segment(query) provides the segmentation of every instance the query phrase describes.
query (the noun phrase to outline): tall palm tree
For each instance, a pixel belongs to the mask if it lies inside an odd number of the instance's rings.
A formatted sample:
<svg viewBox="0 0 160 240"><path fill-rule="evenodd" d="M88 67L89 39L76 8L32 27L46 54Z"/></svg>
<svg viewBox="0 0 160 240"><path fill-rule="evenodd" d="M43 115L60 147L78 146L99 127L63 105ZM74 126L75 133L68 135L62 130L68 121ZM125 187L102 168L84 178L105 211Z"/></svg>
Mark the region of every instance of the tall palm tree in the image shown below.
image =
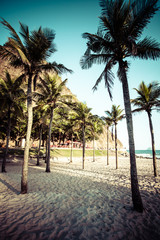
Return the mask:
<svg viewBox="0 0 160 240"><path fill-rule="evenodd" d="M19 86L23 83L22 82L24 75L22 75L19 77L13 80L8 72L6 74L6 79L0 79L0 103L1 101L0 107L0 111L6 110L7 120L7 132L6 136L7 138L5 151L3 160L2 165L2 172L6 172L6 160L8 152L9 143L11 128L11 114L22 116L23 114L23 109L22 105L24 102L24 97L25 95L23 89Z"/></svg>
<svg viewBox="0 0 160 240"><path fill-rule="evenodd" d="M47 107L50 115L50 120L48 134L48 145L47 152L48 150L47 157L46 172L50 172L50 147L51 137L52 125L54 114L54 109L65 103L64 97L67 97L64 95L62 95L62 92L65 85L67 81L67 79L61 82L61 80L59 76L57 75L50 76L49 74L46 74L43 79L41 77L40 80L40 84L37 84L40 90L40 92L37 96L39 97L39 101L43 104L42 105Z"/></svg>
<svg viewBox="0 0 160 240"><path fill-rule="evenodd" d="M153 159L153 163L154 175L156 178L158 174L157 171L157 165L156 160L155 145L154 134L152 120L152 110L159 108L160 108L160 86L158 83L154 82L151 83L147 86L142 80L142 83L140 84L138 89L134 88L136 91L138 95L138 97L132 100L131 101L136 108L136 109L133 110L133 112L139 112L146 111L147 115L148 115L150 131L151 135L152 151Z"/></svg>
<svg viewBox="0 0 160 240"><path fill-rule="evenodd" d="M85 155L85 151L86 135L85 137L86 133L86 129L88 125L91 125L92 114L91 113L91 108L88 108L86 104L87 103L83 103L79 102L74 104L76 105L73 107L73 111L74 110L76 114L75 119L75 121L79 127L79 130L82 130L82 137L83 145L82 162L82 169L84 169Z"/></svg>
<svg viewBox="0 0 160 240"><path fill-rule="evenodd" d="M116 169L118 169L118 158L117 143L117 127L118 121L122 120L122 119L124 115L122 114L123 110L119 108L121 107L120 106L112 105L111 113L110 111L105 111L105 112L108 116L108 117L113 124L114 124L115 130L115 148L116 164Z"/></svg>
<svg viewBox="0 0 160 240"><path fill-rule="evenodd" d="M127 60L128 57L131 57L143 59L152 59L154 60L160 57L160 44L147 36L143 40L139 40L144 29L158 9L157 4L158 0L137 0L133 1L119 0L99 0L101 9L100 24L97 34L84 33L83 37L87 39L87 49L81 60L81 65L83 69L91 67L94 63L100 64L104 62L105 66L104 70L94 85L93 89L96 90L99 83L104 78L106 87L107 87L110 95L112 98L111 90L113 83L113 74L111 70L114 65L118 64L118 76L122 84L124 102L129 141L129 146L131 169L131 184L132 198L134 209L141 212L143 211L143 205L139 190L137 175L133 129L130 99L127 75L127 70L129 67Z"/></svg>
<svg viewBox="0 0 160 240"><path fill-rule="evenodd" d="M28 173L28 161L30 144L30 139L32 127L33 118L32 93L33 83L36 84L36 81L40 73L49 70L53 70L57 73L70 72L72 71L68 69L61 64L57 64L56 62L51 63L47 63L46 60L50 57L52 53L55 53L56 49L53 43L55 36L55 32L47 28L43 29L41 27L37 30L30 32L28 26L24 25L25 24L20 23L20 30L19 35L9 23L4 19L0 22L8 29L11 35L8 42L4 46L0 46L0 53L4 59L9 59L10 63L15 67L20 67L25 74L28 85L27 96L27 103L28 121L27 126L26 141L24 155L24 159L22 168L21 191L23 194L27 193L28 183L27 185Z"/></svg>

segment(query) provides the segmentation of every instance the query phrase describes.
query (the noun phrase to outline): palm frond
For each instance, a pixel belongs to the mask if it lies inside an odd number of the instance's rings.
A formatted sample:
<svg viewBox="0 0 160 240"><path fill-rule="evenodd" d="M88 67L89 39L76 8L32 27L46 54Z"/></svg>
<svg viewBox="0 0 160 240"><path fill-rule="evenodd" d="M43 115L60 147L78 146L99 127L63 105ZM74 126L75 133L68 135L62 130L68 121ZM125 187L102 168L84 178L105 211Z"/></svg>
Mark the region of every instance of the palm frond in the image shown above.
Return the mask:
<svg viewBox="0 0 160 240"><path fill-rule="evenodd" d="M22 84L23 81L25 77L25 74L23 74L19 76L14 82L13 87L13 92L14 90L14 89L18 89Z"/></svg>
<svg viewBox="0 0 160 240"><path fill-rule="evenodd" d="M100 0L99 3L99 4L101 8L101 14L102 16L107 18L108 19L108 23L111 23L113 18L113 12L114 6L114 2L109 0Z"/></svg>
<svg viewBox="0 0 160 240"><path fill-rule="evenodd" d="M132 110L132 113L136 113L137 111L137 113L142 112L144 111L144 107L138 107L140 108L134 108L136 109ZM136 105L135 104L135 106L136 106Z"/></svg>
<svg viewBox="0 0 160 240"><path fill-rule="evenodd" d="M105 87L107 88L109 95L112 101L112 95L111 90L113 86L114 81L112 80L114 80L114 76L111 70L112 64L112 58L106 65L103 71L97 80L94 86L93 87L93 91L97 90L97 88L99 84L102 80L104 78L105 83Z"/></svg>
<svg viewBox="0 0 160 240"><path fill-rule="evenodd" d="M12 47L9 43L8 41L5 45L6 46L1 46L0 48L0 52L2 59L9 59L11 62L16 60L17 58L16 54L14 54L16 53L12 51Z"/></svg>
<svg viewBox="0 0 160 240"><path fill-rule="evenodd" d="M80 64L83 70L84 69L90 69L88 68L92 67L93 64L97 64L106 63L112 56L112 54L89 54L91 55L86 55L82 56L82 58L80 60Z"/></svg>
<svg viewBox="0 0 160 240"><path fill-rule="evenodd" d="M150 21L150 20L158 9L157 4L158 0L142 0L140 1L136 1L131 5L132 13L128 30L127 34L131 36L136 40L141 35L143 30Z"/></svg>
<svg viewBox="0 0 160 240"><path fill-rule="evenodd" d="M41 83L37 85L39 90L40 89L42 90L40 91L45 91L47 95L47 92L49 95L50 90L50 86L49 88L50 82L50 78L49 74L45 74L43 77L39 77L40 82Z"/></svg>
<svg viewBox="0 0 160 240"><path fill-rule="evenodd" d="M113 52L115 47L113 42L112 42L110 38L107 34L102 32L100 28L98 28L97 34L83 33L82 36L83 38L88 39L87 46L89 52L89 50L94 52L95 53L107 54L108 53ZM87 54L88 53L84 54L87 55Z"/></svg>
<svg viewBox="0 0 160 240"><path fill-rule="evenodd" d="M2 19L1 23L9 30L12 37L17 43L18 41L19 46L23 47L23 46L22 42L20 38L16 32L13 28L6 20L2 18Z"/></svg>
<svg viewBox="0 0 160 240"><path fill-rule="evenodd" d="M43 31L43 33L46 38L51 45L53 41L55 39L55 35L56 35L54 30L48 28L44 28Z"/></svg>
<svg viewBox="0 0 160 240"><path fill-rule="evenodd" d="M23 24L20 22L19 21L20 27L20 35L25 39L29 40L29 27L27 25Z"/></svg>
<svg viewBox="0 0 160 240"><path fill-rule="evenodd" d="M155 40L148 37L146 37L141 41L140 41L136 44L137 50L137 54L133 57L137 57L143 59L151 59L155 60L160 57L160 43L156 42Z"/></svg>
<svg viewBox="0 0 160 240"><path fill-rule="evenodd" d="M123 0L113 1L109 1L101 0L100 3L101 8L102 8L101 12L100 23L100 28L104 31L108 33L108 35L115 39L119 38L119 40L123 38L126 31L127 25L128 27L128 23L130 12L130 4Z"/></svg>
<svg viewBox="0 0 160 240"><path fill-rule="evenodd" d="M67 68L62 64L58 64L55 62L51 63L49 63L47 64L41 65L41 68L44 70L54 70L57 74L68 73L73 73L73 71L72 70Z"/></svg>
<svg viewBox="0 0 160 240"><path fill-rule="evenodd" d="M6 75L6 79L7 79L6 83L8 86L9 88L11 86L13 82L11 78L11 76L7 70Z"/></svg>
<svg viewBox="0 0 160 240"><path fill-rule="evenodd" d="M19 32L21 36L22 36L25 43L25 46L28 46L30 41L29 27L27 25L23 24L20 22L19 21L20 27L20 32ZM26 50L24 47L23 50L24 51L26 52Z"/></svg>
<svg viewBox="0 0 160 240"><path fill-rule="evenodd" d="M10 39L9 46L13 48L12 49L16 50L16 55L18 59L20 56L21 61L25 64L28 65L30 65L30 63L24 51L22 50L21 49L17 44L17 43L14 39Z"/></svg>

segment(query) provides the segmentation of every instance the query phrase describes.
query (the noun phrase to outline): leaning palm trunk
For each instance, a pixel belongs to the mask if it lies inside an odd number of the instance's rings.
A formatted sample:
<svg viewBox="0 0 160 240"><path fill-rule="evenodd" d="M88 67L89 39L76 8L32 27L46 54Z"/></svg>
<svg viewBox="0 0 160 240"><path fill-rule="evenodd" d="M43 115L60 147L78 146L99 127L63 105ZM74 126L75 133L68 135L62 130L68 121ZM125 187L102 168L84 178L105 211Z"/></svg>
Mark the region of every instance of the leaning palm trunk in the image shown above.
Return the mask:
<svg viewBox="0 0 160 240"><path fill-rule="evenodd" d="M117 145L117 124L115 124L115 149L116 163L116 169L118 169L118 158Z"/></svg>
<svg viewBox="0 0 160 240"><path fill-rule="evenodd" d="M49 126L48 141L48 152L47 157L46 168L46 172L50 172L50 148L51 134L52 127L53 115L54 108L52 106L51 111L51 117Z"/></svg>
<svg viewBox="0 0 160 240"><path fill-rule="evenodd" d="M37 157L37 164L35 165L39 166L40 164L39 160L40 156L41 140L42 140L42 123L40 126L40 134L39 145Z"/></svg>
<svg viewBox="0 0 160 240"><path fill-rule="evenodd" d="M151 113L149 112L147 112L149 120L150 131L151 135L152 147L153 163L154 175L156 178L158 174L157 173L157 167L156 158L155 149L154 134L152 121L151 117Z"/></svg>
<svg viewBox="0 0 160 240"><path fill-rule="evenodd" d="M109 165L109 126L107 126L107 165Z"/></svg>
<svg viewBox="0 0 160 240"><path fill-rule="evenodd" d="M82 156L83 154L82 159L82 169L84 169L85 155L85 127L83 124L83 130L82 128L83 134L83 153Z"/></svg>
<svg viewBox="0 0 160 240"><path fill-rule="evenodd" d="M33 116L32 99L32 77L30 74L28 81L28 85L27 102L28 117L27 128L26 141L25 145L24 158L22 168L21 188L21 193L23 194L27 193L28 187L27 178L28 180L28 160L29 156L30 140L31 132L32 128Z"/></svg>
<svg viewBox="0 0 160 240"><path fill-rule="evenodd" d="M123 65L123 61L119 62L119 66L120 70L122 83L123 93L124 102L126 118L127 127L129 140L129 146L130 160L131 184L132 198L134 209L140 212L143 212L143 205L141 197L139 190L138 180L137 175L137 171L135 153L134 139L133 132L133 125L132 121L131 108L129 92L128 83L126 73L126 71Z"/></svg>
<svg viewBox="0 0 160 240"><path fill-rule="evenodd" d="M2 164L2 172L6 172L6 159L8 154L9 140L10 138L11 124L10 109L9 107L8 114L8 122L7 137L6 146L4 154L4 156Z"/></svg>

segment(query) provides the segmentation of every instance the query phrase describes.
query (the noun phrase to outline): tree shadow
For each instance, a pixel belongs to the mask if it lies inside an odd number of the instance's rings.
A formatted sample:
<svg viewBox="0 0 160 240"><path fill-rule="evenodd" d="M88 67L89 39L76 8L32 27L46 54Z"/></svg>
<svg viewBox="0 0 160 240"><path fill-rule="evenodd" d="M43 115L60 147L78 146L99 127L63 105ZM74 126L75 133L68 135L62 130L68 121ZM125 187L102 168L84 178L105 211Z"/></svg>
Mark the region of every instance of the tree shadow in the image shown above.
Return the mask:
<svg viewBox="0 0 160 240"><path fill-rule="evenodd" d="M9 188L7 189L9 189L17 195L21 194L20 193L18 190L4 180L0 179L0 183L1 182Z"/></svg>

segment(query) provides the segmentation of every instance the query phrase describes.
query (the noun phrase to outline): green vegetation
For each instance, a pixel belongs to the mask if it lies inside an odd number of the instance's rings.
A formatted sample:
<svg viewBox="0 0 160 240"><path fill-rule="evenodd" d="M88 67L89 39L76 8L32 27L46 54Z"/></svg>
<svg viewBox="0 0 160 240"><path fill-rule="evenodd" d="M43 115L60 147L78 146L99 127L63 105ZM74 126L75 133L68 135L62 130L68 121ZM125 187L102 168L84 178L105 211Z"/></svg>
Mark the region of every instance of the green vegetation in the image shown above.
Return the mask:
<svg viewBox="0 0 160 240"><path fill-rule="evenodd" d="M51 153L52 158L53 156L58 157L70 157L70 153L71 153L70 149L54 149L56 150L52 150ZM82 157L83 150L81 149L73 149L73 158L76 157ZM95 150L95 155L96 157L101 156L105 156L107 155L107 151L105 150ZM92 157L93 155L93 150L89 149L86 149L85 152L85 156L88 157Z"/></svg>
<svg viewBox="0 0 160 240"><path fill-rule="evenodd" d="M51 149L51 157L70 157L71 150L69 149ZM9 155L18 156L23 156L24 152L24 149L9 149ZM95 155L96 157L105 156L107 155L107 151L105 150L95 150ZM73 158L76 157L82 157L82 149L73 149ZM37 153L37 149L32 148L31 150L30 148L30 156L32 157L36 157ZM91 149L86 149L86 157L92 157L93 155L93 150ZM40 156L43 156L45 153L45 149L41 149L40 154ZM1 147L0 151L0 155L1 157L3 153L3 149Z"/></svg>

